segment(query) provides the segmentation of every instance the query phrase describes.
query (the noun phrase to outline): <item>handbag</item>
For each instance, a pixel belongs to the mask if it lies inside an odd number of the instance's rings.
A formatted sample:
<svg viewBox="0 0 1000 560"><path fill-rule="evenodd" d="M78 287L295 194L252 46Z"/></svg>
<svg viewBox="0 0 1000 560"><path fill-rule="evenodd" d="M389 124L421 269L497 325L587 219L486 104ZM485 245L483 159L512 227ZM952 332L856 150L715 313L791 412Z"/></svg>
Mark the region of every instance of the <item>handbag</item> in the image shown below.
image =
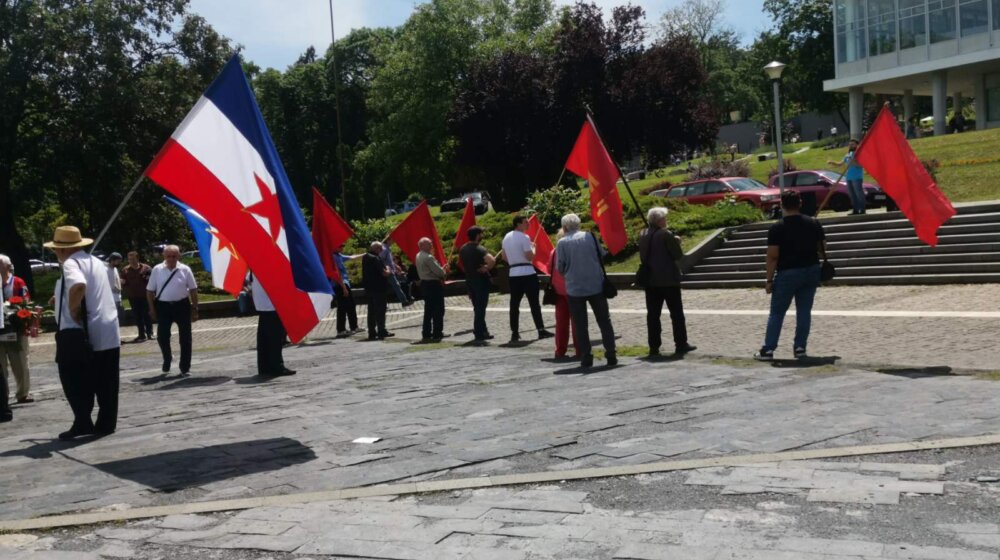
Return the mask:
<svg viewBox="0 0 1000 560"><path fill-rule="evenodd" d="M822 263L820 273L820 279L821 283L827 282L833 279L836 274L836 270L834 266L830 263L825 255Z"/></svg>
<svg viewBox="0 0 1000 560"><path fill-rule="evenodd" d="M551 282L545 287L543 292L542 303L544 305L556 305L556 293L554 287Z"/></svg>
<svg viewBox="0 0 1000 560"><path fill-rule="evenodd" d="M640 250L640 263L635 275L635 285L641 288L645 288L648 287L650 279L650 271L648 266L645 261L648 259L648 251L646 255ZM650 239L650 247L653 241L654 240ZM651 235L655 235L655 231L654 233Z"/></svg>
<svg viewBox="0 0 1000 560"><path fill-rule="evenodd" d="M610 281L607 275L602 256L599 244L595 235L591 233L591 237L594 243L595 249L597 253L597 257L601 267L603 277L602 292L603 296L608 299L614 299L618 294L618 288L612 283Z"/></svg>

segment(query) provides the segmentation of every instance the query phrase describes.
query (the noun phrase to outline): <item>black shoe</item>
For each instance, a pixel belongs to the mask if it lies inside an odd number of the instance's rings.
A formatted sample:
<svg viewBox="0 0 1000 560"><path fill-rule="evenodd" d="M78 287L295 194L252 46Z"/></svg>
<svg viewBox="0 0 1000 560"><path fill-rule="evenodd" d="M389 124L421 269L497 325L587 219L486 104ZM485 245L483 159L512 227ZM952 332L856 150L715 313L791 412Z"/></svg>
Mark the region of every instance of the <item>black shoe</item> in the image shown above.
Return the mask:
<svg viewBox="0 0 1000 560"><path fill-rule="evenodd" d="M661 354L659 349L658 348L654 349L651 348L648 353L647 356L649 358L656 358L661 357Z"/></svg>
<svg viewBox="0 0 1000 560"><path fill-rule="evenodd" d="M5 414L0 414L0 423L9 422L13 420L13 416L12 413L7 413Z"/></svg>
<svg viewBox="0 0 1000 560"><path fill-rule="evenodd" d="M580 366L583 368L589 368L593 366L594 359L592 355L586 355L581 359Z"/></svg>
<svg viewBox="0 0 1000 560"><path fill-rule="evenodd" d="M684 345L675 347L675 355L683 355L697 350L696 346L686 343Z"/></svg>
<svg viewBox="0 0 1000 560"><path fill-rule="evenodd" d="M521 339L519 333L512 333L509 343L515 343L520 341Z"/></svg>
<svg viewBox="0 0 1000 560"><path fill-rule="evenodd" d="M482 339L485 340L492 340L495 338L494 335L490 334L488 334Z"/></svg>
<svg viewBox="0 0 1000 560"><path fill-rule="evenodd" d="M538 331L538 339L540 340L554 337L554 334L544 329Z"/></svg>
<svg viewBox="0 0 1000 560"><path fill-rule="evenodd" d="M753 355L753 358L758 361L768 362L773 361L774 357L773 351L766 350L762 348L762 349Z"/></svg>
<svg viewBox="0 0 1000 560"><path fill-rule="evenodd" d="M388 332L384 332L379 335L379 337L383 339L387 338L391 338L396 336L395 333Z"/></svg>
<svg viewBox="0 0 1000 560"><path fill-rule="evenodd" d="M297 372L288 368L284 368L281 372L276 373L275 376L288 376L295 375Z"/></svg>
<svg viewBox="0 0 1000 560"><path fill-rule="evenodd" d="M94 427L93 426L86 428L81 428L73 427L69 430L58 435L59 440L68 441L81 436L92 435L96 433Z"/></svg>
<svg viewBox="0 0 1000 560"><path fill-rule="evenodd" d="M370 341L377 341L382 339L379 336L375 335L368 335L367 340Z"/></svg>
<svg viewBox="0 0 1000 560"><path fill-rule="evenodd" d="M451 335L450 334L438 333L440 334L435 334L432 338L438 341L442 340L442 339L451 337Z"/></svg>
<svg viewBox="0 0 1000 560"><path fill-rule="evenodd" d="M163 373L167 373L170 371L171 367L171 363L169 362L164 362L162 365L162 371Z"/></svg>
<svg viewBox="0 0 1000 560"><path fill-rule="evenodd" d="M618 360L615 352L608 352L606 355L606 362L608 366L614 366L618 364Z"/></svg>
<svg viewBox="0 0 1000 560"><path fill-rule="evenodd" d="M133 343L137 343L144 342L147 340L147 336L142 336L140 335L132 340L131 342Z"/></svg>
<svg viewBox="0 0 1000 560"><path fill-rule="evenodd" d="M413 305L416 302L413 300L409 300L407 301L402 303L401 305L405 308Z"/></svg>

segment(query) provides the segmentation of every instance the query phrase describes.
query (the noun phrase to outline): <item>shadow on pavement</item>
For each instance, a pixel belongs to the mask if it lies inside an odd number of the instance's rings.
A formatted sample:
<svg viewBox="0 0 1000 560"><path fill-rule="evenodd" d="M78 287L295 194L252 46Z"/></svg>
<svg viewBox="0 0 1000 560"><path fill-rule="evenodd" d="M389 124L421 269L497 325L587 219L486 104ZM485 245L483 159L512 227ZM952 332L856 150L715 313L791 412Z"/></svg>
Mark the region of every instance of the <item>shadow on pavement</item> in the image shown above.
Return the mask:
<svg viewBox="0 0 1000 560"><path fill-rule="evenodd" d="M33 459L44 459L52 457L53 453L64 451L95 441L100 438L95 437L81 437L77 439L66 441L56 439L39 441L37 440L22 440L26 442L33 442L34 445L21 449L14 449L0 453L0 457L10 457L21 456Z"/></svg>
<svg viewBox="0 0 1000 560"><path fill-rule="evenodd" d="M941 376L951 376L956 375L953 371L951 367L945 366L927 366L929 367L890 368L883 368L874 370L880 373L908 378L911 379L917 379Z"/></svg>
<svg viewBox="0 0 1000 560"><path fill-rule="evenodd" d="M552 371L554 375L591 374L614 370L624 366L620 363L614 366L604 365L598 365L588 368L584 368L578 365L574 367Z"/></svg>
<svg viewBox="0 0 1000 560"><path fill-rule="evenodd" d="M210 376L208 377L194 377L182 378L157 388L157 390L168 390L182 388L223 385L233 379L227 376Z"/></svg>
<svg viewBox="0 0 1000 560"><path fill-rule="evenodd" d="M806 358L789 360L787 359L775 359L769 364L773 367L778 368L806 368L827 365L835 365L837 361L841 360L841 356L813 357L811 356Z"/></svg>
<svg viewBox="0 0 1000 560"><path fill-rule="evenodd" d="M257 375L247 377L233 378L234 383L240 385L257 385L266 384L274 381L280 377L261 376Z"/></svg>
<svg viewBox="0 0 1000 560"><path fill-rule="evenodd" d="M186 449L98 464L92 467L114 476L153 488L159 491L170 492L246 475L280 470L286 467L311 461L318 458L310 448L291 438L280 437Z"/></svg>

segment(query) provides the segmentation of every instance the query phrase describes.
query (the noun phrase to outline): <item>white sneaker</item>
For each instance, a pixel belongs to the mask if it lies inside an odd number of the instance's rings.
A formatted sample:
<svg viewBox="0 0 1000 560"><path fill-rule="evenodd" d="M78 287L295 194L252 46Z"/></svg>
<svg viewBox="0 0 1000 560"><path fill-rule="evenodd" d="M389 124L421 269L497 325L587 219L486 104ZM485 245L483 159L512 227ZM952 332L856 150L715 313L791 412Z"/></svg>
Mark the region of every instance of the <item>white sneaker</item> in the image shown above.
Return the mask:
<svg viewBox="0 0 1000 560"><path fill-rule="evenodd" d="M796 359L803 359L808 357L807 353L805 348L795 348L794 351L794 355Z"/></svg>

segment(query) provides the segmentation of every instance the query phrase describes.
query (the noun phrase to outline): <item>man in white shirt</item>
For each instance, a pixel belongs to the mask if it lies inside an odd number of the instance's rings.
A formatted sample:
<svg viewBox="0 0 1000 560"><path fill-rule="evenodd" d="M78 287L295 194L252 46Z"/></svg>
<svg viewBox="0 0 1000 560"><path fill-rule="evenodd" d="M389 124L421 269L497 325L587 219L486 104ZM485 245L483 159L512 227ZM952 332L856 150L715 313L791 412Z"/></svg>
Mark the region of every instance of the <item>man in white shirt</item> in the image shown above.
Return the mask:
<svg viewBox="0 0 1000 560"><path fill-rule="evenodd" d="M163 250L164 261L153 268L146 288L151 318L157 325L157 338L163 359L162 371L167 374L171 369L172 355L170 344L170 331L173 324L178 326L181 357L180 358L180 372L182 377L188 376L191 365L192 343L191 331L192 323L198 320L198 302L197 285L191 269L186 265L179 262L180 250L177 245L167 245Z"/></svg>
<svg viewBox="0 0 1000 560"><path fill-rule="evenodd" d="M119 268L123 260L122 255L116 252L112 252L108 258L107 265L107 271L110 287L111 285L112 294L119 317L120 319L124 314L124 310L122 306L122 287Z"/></svg>
<svg viewBox="0 0 1000 560"><path fill-rule="evenodd" d="M257 352L258 375L264 377L273 377L295 375L295 371L284 366L282 351L287 333L269 297L260 283L257 276L251 273L251 293L255 308L258 313Z"/></svg>
<svg viewBox="0 0 1000 560"><path fill-rule="evenodd" d="M114 432L116 428L118 403L120 342L117 314L105 264L81 249L93 243L91 239L82 238L79 229L73 226L60 226L56 230L52 241L44 244L46 248L52 249L62 266L62 275L55 288L54 299L57 322L56 357L60 379L64 392L74 414L74 422L69 430L58 435L61 440L70 440L83 435L105 436ZM99 407L96 423L91 419L95 398Z"/></svg>
<svg viewBox="0 0 1000 560"><path fill-rule="evenodd" d="M545 329L539 299L539 279L533 264L535 253L535 245L525 232L528 227L528 218L518 215L513 218L513 230L506 235L502 242L503 254L509 266L510 301L509 314L512 342L520 341L519 326L519 306L523 297L527 297L533 320L540 340L554 335Z"/></svg>

